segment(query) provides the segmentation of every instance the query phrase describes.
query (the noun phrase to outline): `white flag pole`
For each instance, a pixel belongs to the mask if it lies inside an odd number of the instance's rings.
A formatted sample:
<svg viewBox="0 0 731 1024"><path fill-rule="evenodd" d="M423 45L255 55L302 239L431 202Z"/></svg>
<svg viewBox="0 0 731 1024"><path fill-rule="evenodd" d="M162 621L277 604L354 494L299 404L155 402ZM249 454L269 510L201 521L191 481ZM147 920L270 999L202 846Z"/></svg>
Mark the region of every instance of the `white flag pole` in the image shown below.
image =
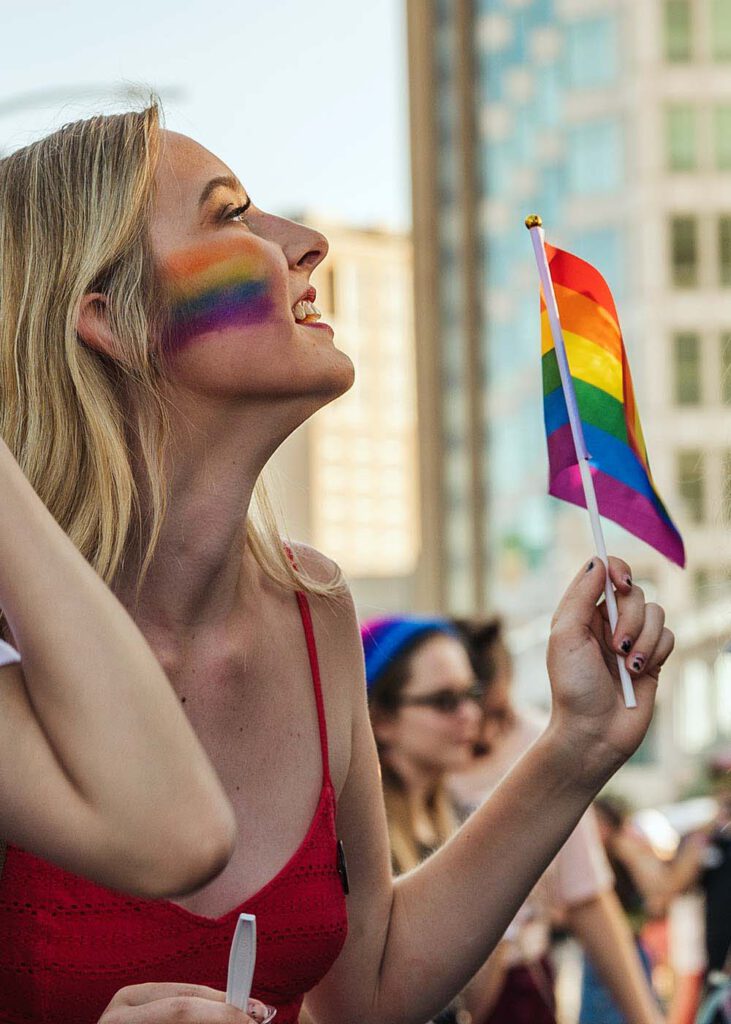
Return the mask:
<svg viewBox="0 0 731 1024"><path fill-rule="evenodd" d="M562 387L568 411L570 425L595 545L599 557L606 567L605 596L611 629L615 632L618 619L618 611L615 593L609 575L607 553L590 465L572 379L569 368L558 308L545 249L545 242L541 218L532 214L525 222L530 233L547 311L559 369ZM633 709L637 704L632 681L623 656L616 654L625 706Z"/></svg>

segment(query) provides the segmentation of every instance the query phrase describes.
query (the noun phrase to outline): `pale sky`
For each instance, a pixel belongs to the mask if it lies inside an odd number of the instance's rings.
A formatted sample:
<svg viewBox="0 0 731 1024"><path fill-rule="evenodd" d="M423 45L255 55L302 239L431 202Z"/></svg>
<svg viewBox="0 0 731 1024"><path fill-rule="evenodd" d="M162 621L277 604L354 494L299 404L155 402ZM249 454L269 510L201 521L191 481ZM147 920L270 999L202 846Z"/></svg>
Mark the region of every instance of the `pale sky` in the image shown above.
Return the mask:
<svg viewBox="0 0 731 1024"><path fill-rule="evenodd" d="M285 213L307 209L358 224L404 227L410 222L405 0L216 0L125 0L113 6L91 0L30 2L3 6L0 34L0 152L8 152L65 122L98 110L122 109L123 103L107 100L114 87L140 83L171 95L165 103L167 126L195 137L233 167L259 207ZM7 108L27 94L55 90L53 101L9 114ZM57 90L98 86L106 87L106 96L64 102Z"/></svg>

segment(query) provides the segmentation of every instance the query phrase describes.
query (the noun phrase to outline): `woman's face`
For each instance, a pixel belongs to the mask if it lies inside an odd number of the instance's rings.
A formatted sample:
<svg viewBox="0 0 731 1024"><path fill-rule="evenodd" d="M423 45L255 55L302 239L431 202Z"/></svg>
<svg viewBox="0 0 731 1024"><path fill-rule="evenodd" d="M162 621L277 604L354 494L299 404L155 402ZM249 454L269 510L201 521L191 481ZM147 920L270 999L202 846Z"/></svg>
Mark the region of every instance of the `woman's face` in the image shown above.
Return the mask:
<svg viewBox="0 0 731 1024"><path fill-rule="evenodd" d="M432 776L464 768L471 760L473 746L477 739L480 716L479 706L475 696L475 680L467 653L459 641L447 635L438 635L428 639L411 656L409 678L401 693L402 702L399 708L376 728L377 735L391 753L420 772Z"/></svg>
<svg viewBox="0 0 731 1024"><path fill-rule="evenodd" d="M227 166L193 140L175 133L163 132L163 147L156 178L156 197L150 232L153 256L170 309L170 329L162 343L171 378L198 391L229 398L306 399L312 410L343 393L352 384L353 370L349 359L333 345L333 329L321 322L311 306L316 296L310 284L311 273L327 254L327 240L318 232L259 210Z"/></svg>

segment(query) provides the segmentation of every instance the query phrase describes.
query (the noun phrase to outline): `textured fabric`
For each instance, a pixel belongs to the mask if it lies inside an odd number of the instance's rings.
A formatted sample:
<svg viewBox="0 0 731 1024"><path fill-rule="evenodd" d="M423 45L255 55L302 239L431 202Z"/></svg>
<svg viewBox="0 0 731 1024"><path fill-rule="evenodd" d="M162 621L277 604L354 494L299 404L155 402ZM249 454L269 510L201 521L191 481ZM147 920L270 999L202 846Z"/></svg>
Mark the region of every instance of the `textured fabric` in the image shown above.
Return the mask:
<svg viewBox="0 0 731 1024"><path fill-rule="evenodd" d="M576 905L594 898L613 888L614 878L600 839L594 813L590 808L584 815L511 923L505 937L509 944L506 955L509 965L533 961L548 952L552 909ZM517 712L513 726L496 744L494 750L465 772L450 778L449 787L455 800L465 813L470 812L486 800L499 783L542 732L543 724L539 718L522 710Z"/></svg>
<svg viewBox="0 0 731 1024"><path fill-rule="evenodd" d="M20 656L16 650L11 645L0 639L0 667L10 664L20 662Z"/></svg>
<svg viewBox="0 0 731 1024"><path fill-rule="evenodd" d="M393 617L374 619L364 623L361 628L361 635L364 651L367 689L371 689L388 664L411 644L416 638L428 633L446 633L450 635L458 635L450 622L443 618L409 616L411 617Z"/></svg>
<svg viewBox="0 0 731 1024"><path fill-rule="evenodd" d="M545 957L530 966L515 966L508 970L502 990L495 1006L483 1024L556 1024L555 1008L553 991L554 987L553 971L548 958Z"/></svg>
<svg viewBox="0 0 731 1024"><path fill-rule="evenodd" d="M338 868L335 823L336 800L329 773L326 726L313 628L306 597L298 595L310 660L319 720L323 763L323 783L318 805L305 839L282 870L257 894L219 918L205 918L166 900L147 900L123 895L70 874L11 846L0 886L0 1023L10 1024L94 1024L118 988L147 981L196 983L225 989L230 945L239 912L253 913L257 916L258 952L252 995L278 1008L277 1024L295 1024L304 993L320 981L340 953L347 931L345 899Z"/></svg>

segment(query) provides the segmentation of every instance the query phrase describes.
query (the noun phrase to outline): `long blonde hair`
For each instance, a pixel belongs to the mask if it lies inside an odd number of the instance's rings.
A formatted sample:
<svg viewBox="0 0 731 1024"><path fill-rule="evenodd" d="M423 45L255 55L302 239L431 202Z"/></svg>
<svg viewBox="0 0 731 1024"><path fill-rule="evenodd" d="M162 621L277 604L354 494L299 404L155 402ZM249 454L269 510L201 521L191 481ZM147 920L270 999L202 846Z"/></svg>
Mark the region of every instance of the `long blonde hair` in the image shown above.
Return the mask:
<svg viewBox="0 0 731 1024"><path fill-rule="evenodd" d="M101 577L110 584L122 565L125 552L134 539L141 547L143 576L153 556L168 502L165 464L170 428L161 389L163 365L155 350L161 304L147 234L154 193L154 179L160 148L160 111L155 101L144 110L89 118L72 124L0 160L0 433L46 506ZM286 588L331 596L341 590L341 578L320 583L287 557L265 488L258 483L246 541L266 575ZM110 325L118 345L118 359L106 358L79 341L76 326L82 298L93 291L106 295ZM131 454L132 439L141 458L143 479L135 480Z"/></svg>

